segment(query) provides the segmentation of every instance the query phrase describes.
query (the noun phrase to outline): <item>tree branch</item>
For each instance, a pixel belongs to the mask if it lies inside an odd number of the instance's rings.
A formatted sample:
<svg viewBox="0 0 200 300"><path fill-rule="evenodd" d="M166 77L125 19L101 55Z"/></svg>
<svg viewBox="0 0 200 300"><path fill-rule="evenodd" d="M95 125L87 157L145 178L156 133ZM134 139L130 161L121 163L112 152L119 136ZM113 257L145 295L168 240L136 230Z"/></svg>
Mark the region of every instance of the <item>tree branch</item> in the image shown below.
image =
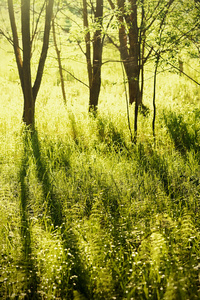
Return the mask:
<svg viewBox="0 0 200 300"><path fill-rule="evenodd" d="M61 69L63 70L71 76L76 80L78 81L84 85L88 88L89 88L89 85L88 85L76 77L69 71L63 68Z"/></svg>
<svg viewBox="0 0 200 300"><path fill-rule="evenodd" d="M33 25L33 29L32 33L31 44L32 44L37 32L37 30L40 18L45 6L46 0L45 0L41 9L39 13L39 15L36 21L35 30L34 28L34 24ZM33 15L35 13L33 10ZM34 21L32 22L34 23Z"/></svg>
<svg viewBox="0 0 200 300"><path fill-rule="evenodd" d="M23 63L21 54L19 45L18 34L16 24L15 17L14 13L13 0L8 0L8 7L10 22L12 31L13 39L13 46L15 54L18 70L21 83L22 89L24 89L23 71Z"/></svg>
<svg viewBox="0 0 200 300"><path fill-rule="evenodd" d="M52 16L53 12L53 8L54 0L48 0L46 6L46 11L45 26L43 40L43 45L40 57L37 73L35 81L33 88L33 97L35 101L39 90L42 78L45 62L47 55L49 42L49 38L51 25Z"/></svg>

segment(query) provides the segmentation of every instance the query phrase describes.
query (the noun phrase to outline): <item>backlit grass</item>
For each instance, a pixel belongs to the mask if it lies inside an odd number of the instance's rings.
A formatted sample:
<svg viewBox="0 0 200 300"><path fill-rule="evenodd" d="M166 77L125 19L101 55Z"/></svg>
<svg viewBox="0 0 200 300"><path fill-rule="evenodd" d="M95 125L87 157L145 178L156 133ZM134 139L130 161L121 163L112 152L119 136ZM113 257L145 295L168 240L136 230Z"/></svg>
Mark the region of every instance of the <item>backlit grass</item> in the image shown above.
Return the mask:
<svg viewBox="0 0 200 300"><path fill-rule="evenodd" d="M20 121L22 112L22 97L18 80L5 65L11 54L6 54L4 73L1 77L0 152L0 295L2 299L175 299L199 299L200 293L199 268L200 186L199 145L200 113L198 88L176 74L161 74L158 78L157 100L158 110L156 129L156 144L153 139L151 130L152 108L151 101L152 81L147 79L144 102L151 109L148 116L139 115L139 129L137 146L131 143L127 122L125 96L120 66L115 65L113 74L107 66L103 70L105 75L100 98L99 112L96 118L88 114L88 88L73 80L66 81L67 105L63 104L60 87L55 76L51 76L51 69L46 69L43 85L38 96L36 111L36 132L30 134ZM86 74L82 72L83 68L70 64L70 68L87 80ZM131 124L133 128L133 107L130 108ZM49 60L47 66L54 67L53 61Z"/></svg>

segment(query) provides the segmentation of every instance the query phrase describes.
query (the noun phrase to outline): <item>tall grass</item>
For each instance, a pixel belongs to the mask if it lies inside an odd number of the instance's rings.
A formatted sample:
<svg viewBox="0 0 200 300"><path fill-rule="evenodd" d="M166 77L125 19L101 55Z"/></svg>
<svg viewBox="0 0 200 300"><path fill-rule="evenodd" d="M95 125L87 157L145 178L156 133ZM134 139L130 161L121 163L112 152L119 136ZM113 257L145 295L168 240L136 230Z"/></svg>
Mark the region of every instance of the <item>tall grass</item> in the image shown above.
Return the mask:
<svg viewBox="0 0 200 300"><path fill-rule="evenodd" d="M5 299L176 299L199 299L200 293L199 268L200 189L199 144L199 103L189 98L179 81L199 96L197 89L175 74L168 74L159 77L158 96L158 114L156 130L156 145L152 137L151 127L152 109L150 93L151 83L147 81L146 86L145 103L150 109L150 114L145 117L141 114L139 120L138 145L132 145L127 123L123 86L107 67L103 70L107 78L101 93L99 111L95 119L87 113L87 89L71 80L67 81L68 103L64 106L56 78L46 75L38 100L36 110L36 131L31 135L20 122L22 106L20 90L15 82L7 81L8 70L1 83L2 93L0 100L2 111L0 115L0 226L0 298ZM130 107L131 122L133 126L133 107ZM77 65L77 70L83 76Z"/></svg>

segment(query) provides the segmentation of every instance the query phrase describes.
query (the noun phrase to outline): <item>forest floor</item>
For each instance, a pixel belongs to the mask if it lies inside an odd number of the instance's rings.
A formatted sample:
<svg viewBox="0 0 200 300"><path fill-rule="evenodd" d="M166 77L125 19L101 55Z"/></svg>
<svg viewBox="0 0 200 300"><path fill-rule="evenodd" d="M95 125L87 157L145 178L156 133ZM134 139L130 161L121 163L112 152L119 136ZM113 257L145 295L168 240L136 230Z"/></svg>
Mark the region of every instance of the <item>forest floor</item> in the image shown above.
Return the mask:
<svg viewBox="0 0 200 300"><path fill-rule="evenodd" d="M32 134L21 124L22 106L22 98L16 70L11 71L1 79L0 151L0 298L5 299L162 299L192 300L200 298L200 149L200 112L198 87L184 78L172 73L160 75L158 80L157 99L156 138L153 137L151 127L152 122L151 85L147 80L144 102L149 108L149 114L145 116L139 112L138 137L136 145L131 142L128 124L123 81L121 77L111 77L110 70L106 68L100 98L99 111L96 117L87 113L88 90L68 77L67 86L68 101L66 107L62 101L60 88L56 78L46 76L37 101L36 112L36 131ZM134 121L134 107L130 107L131 129Z"/></svg>

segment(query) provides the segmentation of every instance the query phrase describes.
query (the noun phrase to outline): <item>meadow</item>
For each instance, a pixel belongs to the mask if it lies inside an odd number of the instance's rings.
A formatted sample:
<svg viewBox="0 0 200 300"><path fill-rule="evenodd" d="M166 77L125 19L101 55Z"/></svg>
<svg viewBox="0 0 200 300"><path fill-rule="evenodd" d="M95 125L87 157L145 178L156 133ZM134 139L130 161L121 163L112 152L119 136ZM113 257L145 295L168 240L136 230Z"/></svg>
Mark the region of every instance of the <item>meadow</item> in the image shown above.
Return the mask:
<svg viewBox="0 0 200 300"><path fill-rule="evenodd" d="M200 298L200 233L200 94L199 87L188 79L174 72L166 71L158 75L157 94L156 140L154 140L151 127L152 117L153 65L147 65L146 72L144 103L149 109L149 115L139 114L137 145L131 142L127 119L126 103L121 65L115 62L103 65L102 86L98 113L96 117L88 114L88 89L66 73L67 105L63 104L55 55L51 49L36 106L36 130L32 135L21 122L23 104L20 86L12 49L1 40L0 57L1 62L0 87L0 234L0 299L122 299L137 300L142 299L191 300ZM65 68L83 81L87 81L85 61L76 48L66 50ZM189 75L198 80L199 62L193 59L184 68ZM134 107L130 107L130 120L132 128L134 123ZM109 58L113 49L105 48L104 59ZM198 72L189 67L194 67Z"/></svg>

